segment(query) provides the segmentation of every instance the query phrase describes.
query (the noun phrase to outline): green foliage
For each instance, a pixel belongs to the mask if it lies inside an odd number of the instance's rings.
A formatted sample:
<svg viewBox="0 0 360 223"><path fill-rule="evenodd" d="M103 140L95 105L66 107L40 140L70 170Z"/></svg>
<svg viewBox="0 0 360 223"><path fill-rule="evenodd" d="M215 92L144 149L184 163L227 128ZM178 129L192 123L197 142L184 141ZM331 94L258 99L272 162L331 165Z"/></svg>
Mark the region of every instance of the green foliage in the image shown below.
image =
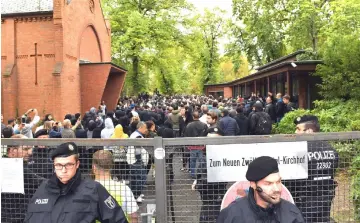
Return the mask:
<svg viewBox="0 0 360 223"><path fill-rule="evenodd" d="M314 110L311 111L307 110L297 110L293 112L287 113L280 123L273 129L274 133L283 134L287 134L295 132L295 126L293 122L295 118L303 115L308 114L316 115L319 120L322 133L323 132L331 132L352 131L356 131L360 130L360 106L356 106L360 102L357 100L350 100L346 101L340 100L325 100L321 101L316 101Z"/></svg>
<svg viewBox="0 0 360 223"><path fill-rule="evenodd" d="M306 114L310 114L310 111L308 110L299 109L292 112L287 113L278 125L274 124L273 129L273 133L276 134L294 134L295 130L295 127L294 120L298 117L302 116Z"/></svg>
<svg viewBox="0 0 360 223"><path fill-rule="evenodd" d="M226 33L225 26L226 21L223 17L224 11L217 9L211 11L207 10L202 14L198 14L190 4L185 0L101 0L106 16L111 20L112 36L112 53L114 62L125 67L129 70L125 84L125 91L128 96L144 91L152 91L157 87L163 94L186 93L202 93L203 83L216 83L220 81L219 74L220 57L219 52L219 39Z"/></svg>

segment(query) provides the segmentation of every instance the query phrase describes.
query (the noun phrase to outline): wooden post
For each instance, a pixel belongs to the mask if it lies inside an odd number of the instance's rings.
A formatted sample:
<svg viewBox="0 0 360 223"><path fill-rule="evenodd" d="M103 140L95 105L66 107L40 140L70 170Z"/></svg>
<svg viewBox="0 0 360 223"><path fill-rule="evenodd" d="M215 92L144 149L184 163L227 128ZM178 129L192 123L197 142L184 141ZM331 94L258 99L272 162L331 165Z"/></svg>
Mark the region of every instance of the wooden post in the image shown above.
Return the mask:
<svg viewBox="0 0 360 223"><path fill-rule="evenodd" d="M286 74L287 81L286 86L287 84L287 89L286 94L290 95L288 96L292 96L291 93L292 95L291 82L291 77L289 71L287 71Z"/></svg>
<svg viewBox="0 0 360 223"><path fill-rule="evenodd" d="M267 91L270 92L271 92L270 83L270 77L269 76L266 78L267 82ZM273 92L272 92L273 94L275 93ZM266 93L267 95L267 92Z"/></svg>
<svg viewBox="0 0 360 223"><path fill-rule="evenodd" d="M244 93L244 97L247 96L248 96L247 93L247 83L245 81L245 88Z"/></svg>
<svg viewBox="0 0 360 223"><path fill-rule="evenodd" d="M254 80L254 92L256 96L257 94L257 82L258 81Z"/></svg>

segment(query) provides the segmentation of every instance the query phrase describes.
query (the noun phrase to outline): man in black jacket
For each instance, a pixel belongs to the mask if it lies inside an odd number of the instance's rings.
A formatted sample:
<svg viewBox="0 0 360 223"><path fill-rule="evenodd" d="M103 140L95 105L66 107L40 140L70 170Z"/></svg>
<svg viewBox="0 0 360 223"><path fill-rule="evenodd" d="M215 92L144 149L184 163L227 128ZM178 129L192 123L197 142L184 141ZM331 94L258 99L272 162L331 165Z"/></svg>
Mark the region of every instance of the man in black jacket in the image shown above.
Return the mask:
<svg viewBox="0 0 360 223"><path fill-rule="evenodd" d="M75 223L82 222L94 222L98 220L103 223L127 223L127 220L122 209L117 202L106 190L101 184L89 179L82 179L81 174L78 168L80 164L79 160L78 149L74 142L60 144L53 152L51 157L54 162L54 166L55 172L50 179L43 182L38 189L30 201L24 223L57 222Z"/></svg>
<svg viewBox="0 0 360 223"><path fill-rule="evenodd" d="M252 162L249 165L246 175L247 180L250 182L249 194L245 197L240 198L233 202L226 208L221 211L216 223L253 222L284 223L305 223L304 219L299 209L293 204L285 200L281 199L281 194L282 186L277 161L271 157L263 156L257 158Z"/></svg>
<svg viewBox="0 0 360 223"><path fill-rule="evenodd" d="M238 135L248 135L249 133L249 120L244 114L243 109L240 105L236 110L237 114L235 117L235 119L239 127L240 131Z"/></svg>
<svg viewBox="0 0 360 223"><path fill-rule="evenodd" d="M224 135L227 136L236 136L240 131L239 127L235 119L229 116L229 111L225 109L221 112L222 117L220 120L219 125L220 123L220 128L224 131Z"/></svg>
<svg viewBox="0 0 360 223"><path fill-rule="evenodd" d="M290 102L290 96L288 95L284 95L283 98L283 102L285 106L285 114L287 113L295 110L295 106L294 103Z"/></svg>
<svg viewBox="0 0 360 223"><path fill-rule="evenodd" d="M207 130L208 128L206 124L202 123L199 119L199 114L197 111L193 112L193 117L194 121L188 124L185 129L184 136L187 137L203 137L207 136ZM203 159L203 150L206 148L203 146L189 146L188 148L190 151L190 166L191 176L194 180L196 177L196 164L198 160L200 160L199 161Z"/></svg>
<svg viewBox="0 0 360 223"><path fill-rule="evenodd" d="M280 122L281 120L284 116L286 108L286 106L283 101L282 98L282 94L280 93L278 93L276 97L277 98L276 107L276 114L277 120L275 121Z"/></svg>
<svg viewBox="0 0 360 223"><path fill-rule="evenodd" d="M255 109L254 113L251 115L249 123L250 123L250 134L257 135L266 135L271 134L272 126L272 124L271 119L269 115L263 111L262 104L260 103L255 103L254 107Z"/></svg>
<svg viewBox="0 0 360 223"><path fill-rule="evenodd" d="M275 105L274 105L271 97L269 95L266 99L266 101L265 112L268 113L273 123L276 123L276 110Z"/></svg>

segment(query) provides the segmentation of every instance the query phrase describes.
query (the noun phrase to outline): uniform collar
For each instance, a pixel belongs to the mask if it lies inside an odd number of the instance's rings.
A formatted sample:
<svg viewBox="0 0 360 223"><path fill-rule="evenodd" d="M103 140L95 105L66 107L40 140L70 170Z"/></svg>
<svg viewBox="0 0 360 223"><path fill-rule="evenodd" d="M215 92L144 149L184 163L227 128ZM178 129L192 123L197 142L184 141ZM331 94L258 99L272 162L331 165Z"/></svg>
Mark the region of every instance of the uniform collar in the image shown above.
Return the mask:
<svg viewBox="0 0 360 223"><path fill-rule="evenodd" d="M272 206L265 209L257 205L254 196L254 192L253 188L250 187L249 190L248 199L250 206L250 207L255 214L258 218L258 220L275 220L275 222L279 222L277 219L275 210L277 209L278 205Z"/></svg>
<svg viewBox="0 0 360 223"><path fill-rule="evenodd" d="M80 169L78 169L74 177L66 184L62 184L57 177L55 173L52 175L48 182L46 186L46 188L49 192L61 195L65 195L69 193L71 191L75 191L76 188L80 185L81 181L81 174L79 170Z"/></svg>

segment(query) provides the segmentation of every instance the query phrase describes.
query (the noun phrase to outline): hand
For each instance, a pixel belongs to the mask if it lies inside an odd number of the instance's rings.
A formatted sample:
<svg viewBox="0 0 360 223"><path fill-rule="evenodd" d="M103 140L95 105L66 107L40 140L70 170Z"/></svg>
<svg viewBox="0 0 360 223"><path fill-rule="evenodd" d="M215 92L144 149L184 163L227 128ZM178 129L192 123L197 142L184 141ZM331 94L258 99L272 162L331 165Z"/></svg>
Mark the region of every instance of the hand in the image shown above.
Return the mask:
<svg viewBox="0 0 360 223"><path fill-rule="evenodd" d="M196 187L197 181L198 180L194 180L194 181L191 187L191 188L194 192Z"/></svg>

